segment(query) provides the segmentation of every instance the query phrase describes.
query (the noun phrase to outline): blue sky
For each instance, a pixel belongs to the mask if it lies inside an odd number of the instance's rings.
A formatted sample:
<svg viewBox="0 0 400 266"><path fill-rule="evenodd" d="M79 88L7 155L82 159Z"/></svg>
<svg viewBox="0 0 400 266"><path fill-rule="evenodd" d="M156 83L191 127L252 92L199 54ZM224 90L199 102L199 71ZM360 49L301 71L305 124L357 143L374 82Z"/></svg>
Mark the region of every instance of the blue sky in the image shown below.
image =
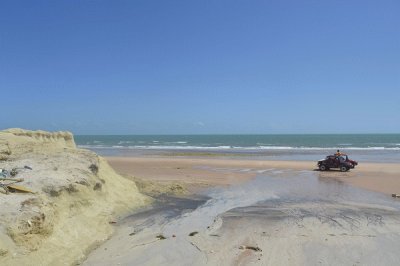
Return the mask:
<svg viewBox="0 0 400 266"><path fill-rule="evenodd" d="M400 133L400 1L177 1L100 1L0 1L0 82L1 99L0 128L18 127L51 130L69 130L77 134L173 134L240 133Z"/></svg>

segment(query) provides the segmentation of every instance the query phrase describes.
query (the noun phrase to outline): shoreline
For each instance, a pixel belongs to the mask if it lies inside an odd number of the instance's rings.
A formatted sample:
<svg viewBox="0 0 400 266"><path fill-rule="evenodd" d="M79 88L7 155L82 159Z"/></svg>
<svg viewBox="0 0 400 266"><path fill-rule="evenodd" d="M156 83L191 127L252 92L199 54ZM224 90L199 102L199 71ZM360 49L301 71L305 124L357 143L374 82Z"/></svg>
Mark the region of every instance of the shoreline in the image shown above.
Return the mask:
<svg viewBox="0 0 400 266"><path fill-rule="evenodd" d="M361 260L366 250L359 245L372 245L384 243L384 250L395 253L400 242L400 212L398 199L392 199L391 194L400 194L400 165L393 163L362 163L350 172L331 171L319 172L315 161L267 160L260 158L213 156L200 157L195 154L179 154L121 157L101 157L91 151L76 148L72 134L67 132L49 132L14 129L0 132L0 167L6 169L30 169L17 171L18 175L35 194L0 194L3 201L0 241L0 262L5 265L25 264L29 262L50 265L57 261L65 264L78 263L85 265L134 265L182 264L182 252L190 255L185 257L187 265L221 264L222 259L226 265L244 264L261 260L257 254L263 254L263 262L276 260L271 265L284 264L281 258L288 256L299 265L314 264L314 253L300 248L304 245L315 245L316 249L325 252L325 248L319 244L329 238L339 250L346 250L348 240L352 241L357 252L355 257L345 252L333 257L322 255L323 260L334 262L336 257L346 258L342 264L351 264ZM296 250L295 254L282 254L285 249ZM262 253L262 249L269 251L275 247L280 247L273 252ZM396 238L386 237L394 233ZM60 244L67 249L59 249ZM225 261L227 253L230 261ZM373 193L364 189L380 192ZM242 247L254 247L249 250Z"/></svg>
<svg viewBox="0 0 400 266"><path fill-rule="evenodd" d="M389 196L393 193L400 194L400 165L395 163L360 163L356 168L346 172L342 172L333 170L324 172L318 171L316 166L316 162L310 161L286 161L248 160L220 158L199 158L185 157L173 158L165 156L160 156L156 157L106 157L106 159L113 168L118 172L124 175L133 176L143 179L161 182L182 182L189 186L189 190L196 191L196 187L223 186L237 184L251 179L263 173L262 171L271 169L305 171L317 171L321 178L332 178L354 186L376 192L382 193Z"/></svg>

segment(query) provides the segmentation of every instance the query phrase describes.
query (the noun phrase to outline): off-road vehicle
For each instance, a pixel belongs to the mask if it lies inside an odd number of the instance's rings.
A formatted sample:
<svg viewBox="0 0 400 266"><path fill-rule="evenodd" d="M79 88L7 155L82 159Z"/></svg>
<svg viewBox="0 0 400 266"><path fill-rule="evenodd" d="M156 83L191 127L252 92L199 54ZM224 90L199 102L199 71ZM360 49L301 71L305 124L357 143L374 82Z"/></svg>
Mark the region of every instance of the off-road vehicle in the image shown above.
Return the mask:
<svg viewBox="0 0 400 266"><path fill-rule="evenodd" d="M326 156L326 158L322 160L319 160L317 164L319 169L322 171L330 170L332 168L336 168L340 169L340 171L344 172L349 170L353 168L359 163L353 160L350 160L346 154L341 154L339 155L330 155Z"/></svg>

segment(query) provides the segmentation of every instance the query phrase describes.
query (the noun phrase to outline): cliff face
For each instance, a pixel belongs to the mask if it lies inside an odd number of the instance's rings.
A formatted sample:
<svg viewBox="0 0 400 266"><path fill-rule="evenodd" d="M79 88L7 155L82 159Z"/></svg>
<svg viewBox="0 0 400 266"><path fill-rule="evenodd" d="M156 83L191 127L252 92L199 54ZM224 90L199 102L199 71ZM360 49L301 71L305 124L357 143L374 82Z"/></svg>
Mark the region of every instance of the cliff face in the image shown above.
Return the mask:
<svg viewBox="0 0 400 266"><path fill-rule="evenodd" d="M72 133L68 132L61 132L63 131L53 133L44 131L33 131L14 128L12 129L8 129L0 132L0 159L6 159L12 156L17 156L24 153L45 150L52 150L62 148L76 148Z"/></svg>
<svg viewBox="0 0 400 266"><path fill-rule="evenodd" d="M150 202L147 198L138 192L135 183L120 176L112 169L104 159L90 151L76 148L72 134L68 132L57 132L31 131L19 129L11 129L0 132L0 168L10 170L16 168L18 173L16 177L25 179L18 184L35 192L35 194L16 193L4 194L0 193L0 201L3 205L0 209L0 265L69 265L83 259L86 253L100 242L105 240L112 232L112 225L108 222L116 220L122 215L131 212L136 208Z"/></svg>

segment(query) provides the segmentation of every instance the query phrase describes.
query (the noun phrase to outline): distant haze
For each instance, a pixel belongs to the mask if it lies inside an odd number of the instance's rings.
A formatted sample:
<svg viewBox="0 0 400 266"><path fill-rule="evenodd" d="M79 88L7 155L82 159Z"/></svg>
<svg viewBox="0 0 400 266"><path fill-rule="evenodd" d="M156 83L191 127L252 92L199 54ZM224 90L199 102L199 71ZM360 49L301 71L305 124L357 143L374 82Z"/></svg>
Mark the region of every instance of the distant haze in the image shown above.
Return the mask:
<svg viewBox="0 0 400 266"><path fill-rule="evenodd" d="M0 128L17 127L50 130L69 130L76 134L225 134L334 133L400 133L400 66L399 1L1 1L0 6L0 81L1 101Z"/></svg>

